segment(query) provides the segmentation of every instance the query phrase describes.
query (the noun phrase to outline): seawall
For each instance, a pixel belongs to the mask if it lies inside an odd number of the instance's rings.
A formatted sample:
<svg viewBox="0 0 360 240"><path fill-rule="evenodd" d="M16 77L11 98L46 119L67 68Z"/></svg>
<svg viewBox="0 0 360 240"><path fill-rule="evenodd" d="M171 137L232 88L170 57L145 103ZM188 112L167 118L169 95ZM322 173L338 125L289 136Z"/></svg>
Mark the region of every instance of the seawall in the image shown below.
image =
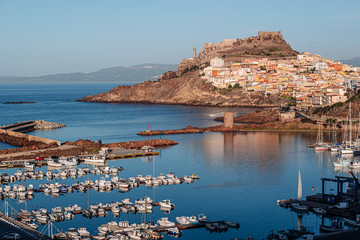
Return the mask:
<svg viewBox="0 0 360 240"><path fill-rule="evenodd" d="M59 146L61 146L61 142L56 140L39 137L18 132L10 131L2 129L0 129L0 141L3 142L16 146L25 146L32 145L37 142L40 143L48 144L55 143Z"/></svg>

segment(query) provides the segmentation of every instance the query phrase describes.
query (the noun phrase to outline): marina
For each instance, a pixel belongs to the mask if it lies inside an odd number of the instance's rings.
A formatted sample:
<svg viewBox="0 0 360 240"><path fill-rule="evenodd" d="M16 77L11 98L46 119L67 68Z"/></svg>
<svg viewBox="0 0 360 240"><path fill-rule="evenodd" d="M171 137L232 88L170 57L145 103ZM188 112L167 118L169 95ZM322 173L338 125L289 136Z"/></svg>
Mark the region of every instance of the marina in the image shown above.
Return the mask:
<svg viewBox="0 0 360 240"><path fill-rule="evenodd" d="M276 199L289 199L298 179L298 169L301 169L304 203L307 196L312 196L321 193L321 178L333 179L337 176L351 177L348 168L335 168L333 163L338 156L330 151L316 152L312 149L306 148L308 142L316 142L316 133L264 132L255 132L233 133L215 133L172 135L171 139L180 144L165 148L155 148L159 155L115 160L107 160L108 167L124 168L118 174L118 178L128 179L140 175L144 177L148 175L160 177L160 173L172 173L178 177L199 175L201 179L189 184L180 184L152 186L147 187L143 184L129 191L121 191L117 189L110 191L76 191L66 194L49 194L34 192L32 201L21 198L5 198L16 210L25 209L30 212L43 208L49 211L56 207L67 207L77 205L82 210L89 209L90 204L118 202L128 198L130 202L149 196L155 203L167 199L176 205L174 209L165 211L154 205L146 220L155 223L162 218L167 217L169 221L176 223L176 217L189 217L204 213L210 221L222 220L240 223L240 229L228 228L228 231L216 232L213 225L182 231L181 239L222 239L245 238L251 236L255 239L265 238L272 230L297 229L297 212L277 206ZM61 95L51 94L51 85L36 86L37 94L32 105L15 105L23 115L15 120L11 116L8 105L3 105L5 113L4 124L39 118L32 113L37 111L49 121L65 123L67 127L55 130L30 132L30 134L63 142L89 138L95 142L101 139L105 143L124 141L141 141L148 138L135 135L149 125L151 129L181 129L188 125L197 126L210 126L218 124L213 122L214 117L221 116L224 111L233 111L239 114L244 114L255 109L205 107L129 104L91 104L75 102L79 95L88 95L95 91L104 91L106 87L111 89L113 85L89 85L88 92L78 85L56 85ZM73 218L51 223L64 233L70 228L78 229L85 227L92 237L100 235L98 227L113 221L119 222L126 221L139 224L144 222L144 213L121 212L117 217L109 210L106 217L85 217L81 214L74 214ZM90 173L83 176L61 178L53 177L48 181L46 177L22 180L8 183L12 190L14 184L28 186L33 185L35 189L39 189L39 185L62 183L68 186L78 182L95 181L105 177L105 181L111 181L112 175L94 175ZM320 234L321 215L324 215L324 225L331 226L331 221L326 214L312 214L302 213L302 225L317 235ZM17 90L16 86L9 85L1 90L0 97L10 93L15 97L23 96L23 91ZM335 194L336 182L325 185L325 192ZM17 172L18 168L6 168L1 171L11 176ZM45 173L49 171L47 166L34 167L34 171ZM48 110L48 99L54 102L54 109ZM48 226L36 223L40 232ZM89 167L83 162L79 162L78 169ZM324 141L330 142L327 132L324 132ZM13 147L0 142L3 149ZM172 239L171 235L163 234L164 239ZM98 116L95 112L105 112L103 117ZM62 169L52 169L51 172L58 173ZM355 168L353 172L357 178L359 173ZM146 113L146 119L138 113ZM356 160L356 156L344 157ZM34 91L31 85L25 87ZM20 172L26 172L23 167Z"/></svg>

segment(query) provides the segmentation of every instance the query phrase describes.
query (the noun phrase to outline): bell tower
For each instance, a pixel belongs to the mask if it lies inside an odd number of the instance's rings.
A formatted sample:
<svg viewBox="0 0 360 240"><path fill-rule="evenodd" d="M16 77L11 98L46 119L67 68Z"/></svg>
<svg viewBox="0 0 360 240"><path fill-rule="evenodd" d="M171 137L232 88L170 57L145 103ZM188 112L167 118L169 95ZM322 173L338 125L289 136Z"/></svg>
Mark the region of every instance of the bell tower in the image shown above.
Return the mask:
<svg viewBox="0 0 360 240"><path fill-rule="evenodd" d="M196 47L194 45L193 50L193 60L197 59L196 58Z"/></svg>

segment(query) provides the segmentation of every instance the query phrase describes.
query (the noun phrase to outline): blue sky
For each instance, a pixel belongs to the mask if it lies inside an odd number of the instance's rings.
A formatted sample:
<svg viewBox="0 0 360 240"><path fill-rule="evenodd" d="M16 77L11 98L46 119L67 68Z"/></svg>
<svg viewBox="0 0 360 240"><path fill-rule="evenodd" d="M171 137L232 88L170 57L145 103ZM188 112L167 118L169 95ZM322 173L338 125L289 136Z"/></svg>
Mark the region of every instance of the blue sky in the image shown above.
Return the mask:
<svg viewBox="0 0 360 240"><path fill-rule="evenodd" d="M281 31L286 41L296 50L319 54L330 59L348 59L360 55L360 0L335 1L331 0L302 1L288 0L226 0L220 1L184 0L180 1L170 0L133 0L129 1L115 0L0 0L0 76L35 76L47 74L70 72L89 72L108 67L119 66L128 66L145 63L177 64L184 58L192 56L192 49L195 45L199 52L206 42L216 43L228 38L243 38L257 35L258 31Z"/></svg>

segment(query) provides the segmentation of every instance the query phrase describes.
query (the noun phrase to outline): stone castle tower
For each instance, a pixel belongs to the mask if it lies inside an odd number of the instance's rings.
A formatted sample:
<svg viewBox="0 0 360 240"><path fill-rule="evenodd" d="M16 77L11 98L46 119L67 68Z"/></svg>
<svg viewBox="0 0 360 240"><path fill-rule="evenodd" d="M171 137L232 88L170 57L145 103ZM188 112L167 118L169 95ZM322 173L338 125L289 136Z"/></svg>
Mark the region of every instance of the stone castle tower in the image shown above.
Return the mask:
<svg viewBox="0 0 360 240"><path fill-rule="evenodd" d="M194 45L193 50L193 60L197 59L196 58L196 47Z"/></svg>

